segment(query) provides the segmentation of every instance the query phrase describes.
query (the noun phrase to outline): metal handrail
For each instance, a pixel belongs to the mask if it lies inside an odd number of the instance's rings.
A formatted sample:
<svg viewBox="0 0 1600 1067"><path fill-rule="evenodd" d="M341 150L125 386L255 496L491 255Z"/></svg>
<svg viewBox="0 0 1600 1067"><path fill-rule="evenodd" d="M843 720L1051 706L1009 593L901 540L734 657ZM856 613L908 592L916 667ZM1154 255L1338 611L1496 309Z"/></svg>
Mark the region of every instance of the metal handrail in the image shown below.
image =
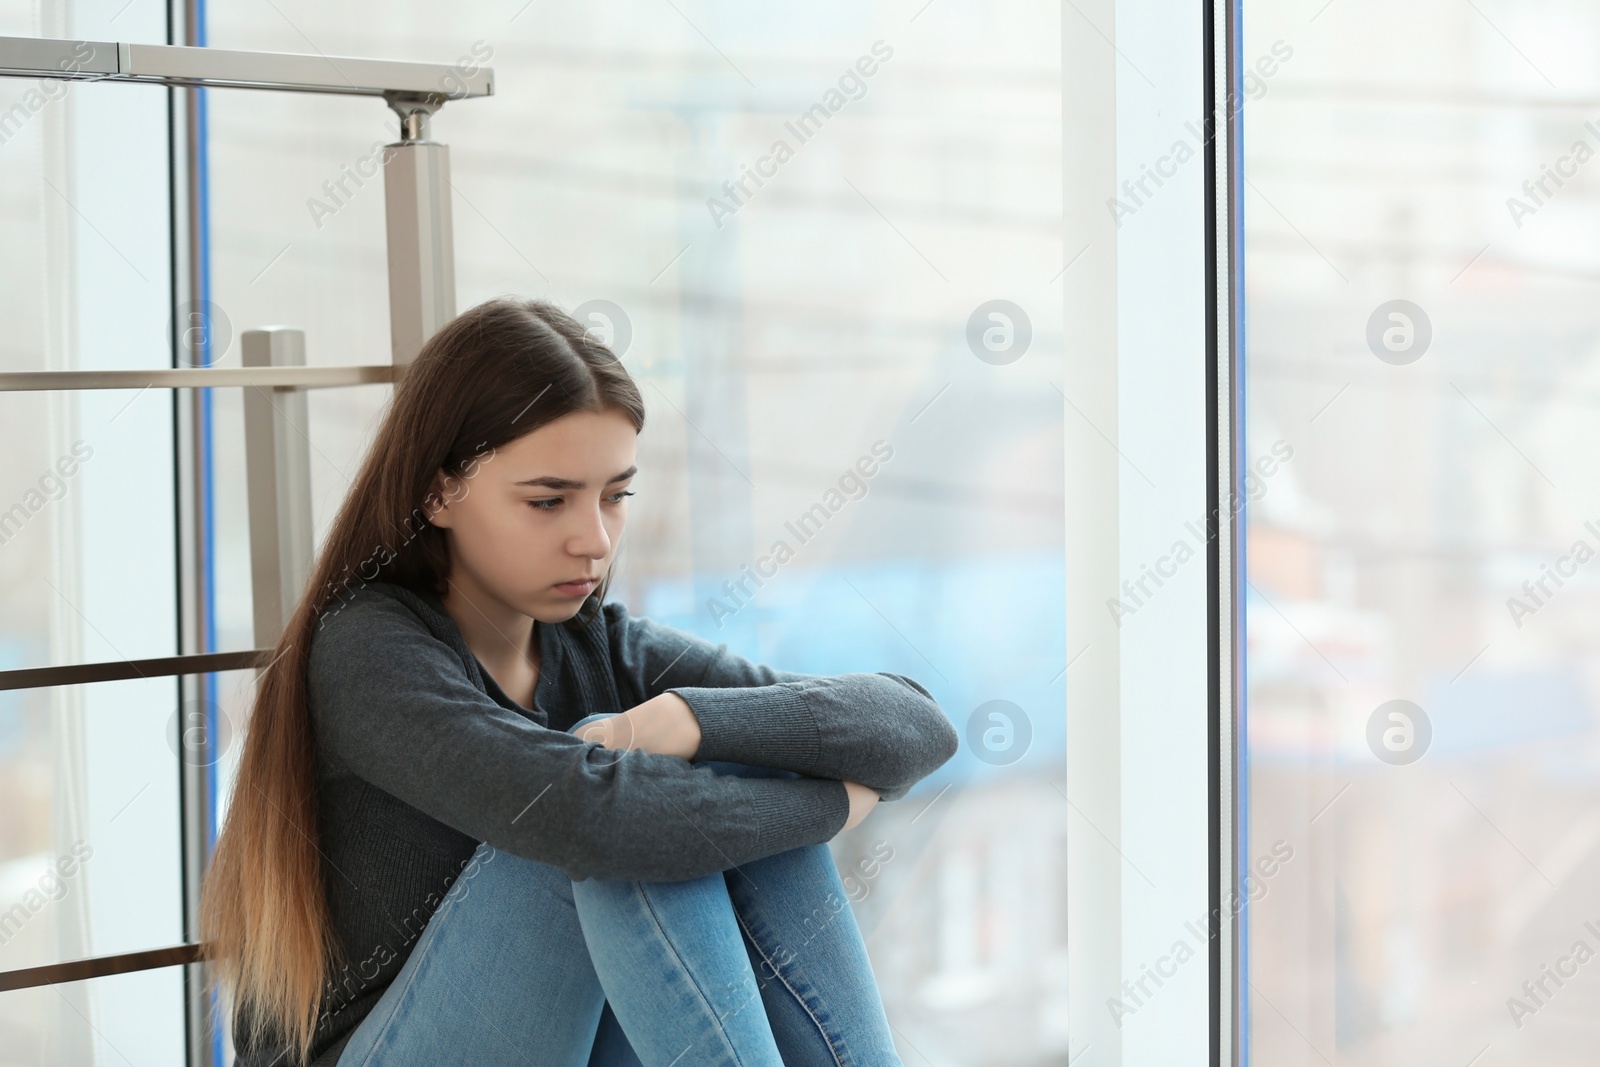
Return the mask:
<svg viewBox="0 0 1600 1067"><path fill-rule="evenodd" d="M5 691L156 677L168 677L250 669L264 665L272 649L256 649L228 652L191 654L166 657L15 669L0 672L0 691Z"/></svg>
<svg viewBox="0 0 1600 1067"><path fill-rule="evenodd" d="M299 366L127 369L0 372L0 391L165 388L197 388L237 386L318 388L394 382L402 368L392 364L317 367Z"/></svg>
<svg viewBox="0 0 1600 1067"><path fill-rule="evenodd" d="M385 97L392 93L458 99L493 95L493 70L486 67L466 68L438 64L298 54L228 50L204 47L12 37L0 37L0 76L73 80L110 80L184 86L245 88Z"/></svg>
<svg viewBox="0 0 1600 1067"><path fill-rule="evenodd" d="M0 992L9 991L193 963L203 962L206 957L204 944L187 943L177 946L83 959L48 965L0 972Z"/></svg>

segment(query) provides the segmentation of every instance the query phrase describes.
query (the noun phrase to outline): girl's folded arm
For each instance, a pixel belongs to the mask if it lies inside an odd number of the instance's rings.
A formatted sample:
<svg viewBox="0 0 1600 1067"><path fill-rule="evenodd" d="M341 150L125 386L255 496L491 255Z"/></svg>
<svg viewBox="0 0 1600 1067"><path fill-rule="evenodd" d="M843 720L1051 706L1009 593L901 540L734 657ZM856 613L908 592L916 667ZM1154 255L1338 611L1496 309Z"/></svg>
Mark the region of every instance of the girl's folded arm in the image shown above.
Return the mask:
<svg viewBox="0 0 1600 1067"><path fill-rule="evenodd" d="M856 781L874 788L886 799L899 799L913 784L943 765L959 747L959 735L942 709L924 688L907 677L886 673L854 673L832 676L794 674L751 662L722 646L644 618L630 616L620 604L607 604L607 624L616 676L636 703L670 690L686 700L699 723L702 742L696 758L758 764L814 776Z"/></svg>
<svg viewBox="0 0 1600 1067"><path fill-rule="evenodd" d="M699 877L805 844L825 842L840 832L848 814L848 797L837 780L728 777L674 756L610 749L537 723L497 703L468 681L457 654L396 607L393 611L364 612L352 607L316 637L309 662L310 704L318 749L338 764L463 834L521 856L557 865L573 877L670 881Z"/></svg>

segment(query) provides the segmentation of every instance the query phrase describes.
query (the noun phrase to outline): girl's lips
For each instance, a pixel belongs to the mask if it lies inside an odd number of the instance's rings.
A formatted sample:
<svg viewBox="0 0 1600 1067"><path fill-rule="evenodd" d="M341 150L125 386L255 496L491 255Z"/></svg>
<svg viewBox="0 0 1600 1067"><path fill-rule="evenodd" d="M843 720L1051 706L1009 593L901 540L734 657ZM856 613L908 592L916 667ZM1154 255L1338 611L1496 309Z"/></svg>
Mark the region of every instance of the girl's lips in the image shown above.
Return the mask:
<svg viewBox="0 0 1600 1067"><path fill-rule="evenodd" d="M553 588L563 596L586 596L598 583L598 578L594 579L584 579L556 584Z"/></svg>

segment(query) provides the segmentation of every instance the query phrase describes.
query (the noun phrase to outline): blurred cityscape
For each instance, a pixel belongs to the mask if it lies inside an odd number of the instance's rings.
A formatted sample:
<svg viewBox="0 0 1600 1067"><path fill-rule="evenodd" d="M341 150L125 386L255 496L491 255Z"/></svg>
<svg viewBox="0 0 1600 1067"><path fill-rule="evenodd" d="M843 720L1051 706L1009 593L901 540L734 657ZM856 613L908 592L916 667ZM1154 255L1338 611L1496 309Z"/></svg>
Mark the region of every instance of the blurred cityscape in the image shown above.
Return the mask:
<svg viewBox="0 0 1600 1067"><path fill-rule="evenodd" d="M1588 923L1600 913L1600 738L1595 729L1599 584L1574 543L1597 549L1595 380L1600 373L1600 318L1592 291L1600 270L1595 175L1578 165L1600 147L1593 123L1600 114L1600 10L1587 5L1339 1L1333 4L1245 4L1245 56L1283 40L1294 53L1245 110L1244 256L1246 269L1248 430L1253 454L1281 437L1295 452L1251 510L1247 547L1249 856L1283 839L1297 854L1251 911L1249 1033L1254 1062L1281 1067L1319 1063L1589 1065L1600 1033L1600 981L1571 960L1577 941L1600 950ZM1399 699L1422 710L1389 744L1368 727L1380 706Z"/></svg>

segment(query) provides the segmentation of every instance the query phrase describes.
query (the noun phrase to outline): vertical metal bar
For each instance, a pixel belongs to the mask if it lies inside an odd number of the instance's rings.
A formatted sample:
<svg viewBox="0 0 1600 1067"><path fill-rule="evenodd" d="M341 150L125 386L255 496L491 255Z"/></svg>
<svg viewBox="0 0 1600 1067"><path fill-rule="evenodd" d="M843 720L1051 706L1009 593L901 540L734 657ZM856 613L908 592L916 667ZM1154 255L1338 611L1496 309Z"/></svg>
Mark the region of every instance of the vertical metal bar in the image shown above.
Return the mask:
<svg viewBox="0 0 1600 1067"><path fill-rule="evenodd" d="M213 630L211 581L213 548L208 517L211 511L208 442L209 407L205 390L174 390L173 402L180 433L177 439L180 563L180 653L210 652ZM174 106L181 105L182 138L175 134L173 147L174 265L182 264L182 284L174 286L172 367L195 363L177 326L186 311L207 306L209 282L206 260L207 226L204 89L172 90ZM180 745L179 758L185 941L199 942L200 892L214 834L216 769L210 755L215 735L208 721L201 752L193 754ZM184 966L187 1067L220 1067L220 1048L208 985L209 965L197 963ZM205 45L204 0L169 0L169 39L190 46ZM179 679L180 706L208 708L206 697L214 688L212 676L192 676Z"/></svg>
<svg viewBox="0 0 1600 1067"><path fill-rule="evenodd" d="M304 391L293 387L269 389L250 386L243 393L255 648L271 648L276 644L310 573L313 548L309 448L305 434L307 398ZM241 335L243 366L305 366L305 336L302 330L286 327L247 330Z"/></svg>
<svg viewBox="0 0 1600 1067"><path fill-rule="evenodd" d="M1230 254L1229 147L1232 143L1231 66L1226 48L1231 38L1230 0L1215 0L1202 6L1205 83L1202 92L1203 105L1206 236L1206 319L1207 513L1218 516L1215 536L1207 545L1208 651L1208 851L1211 870L1207 912L1217 915L1218 929L1208 948L1212 1067L1235 1067L1240 1050L1237 1027L1238 930L1242 911L1230 903L1237 900L1237 825L1234 570L1238 510L1232 506L1235 499L1232 374Z"/></svg>
<svg viewBox="0 0 1600 1067"><path fill-rule="evenodd" d="M408 139L386 147L384 164L392 360L397 365L407 364L416 356L425 341L445 322L456 315L448 146L434 142ZM425 113L414 111L402 117L402 134L426 135Z"/></svg>
<svg viewBox="0 0 1600 1067"><path fill-rule="evenodd" d="M1220 499L1227 499L1232 520L1219 526L1216 550L1214 670L1217 678L1216 727L1213 741L1217 800L1212 824L1217 843L1214 865L1219 894L1237 901L1249 844L1247 768L1244 759L1245 723L1244 537L1243 513L1231 507L1238 495L1245 432L1242 371L1244 290L1240 248L1240 199L1242 188L1242 109L1233 105L1239 98L1239 31L1243 0L1214 0L1209 9L1211 108L1218 128L1208 149L1213 250L1211 258L1213 326L1212 383L1212 471ZM1216 988L1217 1061L1226 1067L1244 1067L1249 1062L1248 907L1229 910L1228 936L1221 945Z"/></svg>

